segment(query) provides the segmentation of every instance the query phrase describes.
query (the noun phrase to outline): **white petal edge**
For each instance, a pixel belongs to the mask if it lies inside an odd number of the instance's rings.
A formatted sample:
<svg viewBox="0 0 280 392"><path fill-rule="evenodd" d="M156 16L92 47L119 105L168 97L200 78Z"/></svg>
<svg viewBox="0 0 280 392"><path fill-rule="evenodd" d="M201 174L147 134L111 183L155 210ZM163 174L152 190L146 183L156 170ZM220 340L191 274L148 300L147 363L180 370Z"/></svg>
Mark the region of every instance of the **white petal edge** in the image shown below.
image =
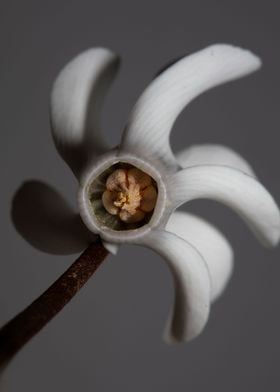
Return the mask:
<svg viewBox="0 0 280 392"><path fill-rule="evenodd" d="M117 255L119 248L119 244L116 244L102 240L102 243L104 247L107 251L113 255Z"/></svg>
<svg viewBox="0 0 280 392"><path fill-rule="evenodd" d="M280 234L280 216L279 209L270 193L265 189L263 185L254 178L238 170L229 167L210 165L203 165L194 167L183 169L174 175L167 178L167 185L173 209L184 203L196 199L211 199L222 203L233 209L244 220L259 239L266 246L274 246L279 242Z"/></svg>
<svg viewBox="0 0 280 392"><path fill-rule="evenodd" d="M223 292L228 282L233 270L233 251L231 246L228 241L221 232L212 225L199 217L183 211L175 211L170 218L165 229L173 233L182 238L194 246L202 255L208 267L211 281L211 302L215 301Z"/></svg>
<svg viewBox="0 0 280 392"><path fill-rule="evenodd" d="M103 139L99 123L101 110L105 94L109 87L118 69L119 64L119 60L117 56L109 50L104 48L92 48L80 54L69 62L61 71L55 81L53 87L51 94L50 109L50 115L53 137L58 151L62 157L71 168L78 178L82 170L88 159L105 151L107 147Z"/></svg>
<svg viewBox="0 0 280 392"><path fill-rule="evenodd" d="M185 106L200 94L211 88L247 75L257 70L261 64L260 59L250 51L225 44L217 44L208 47L198 52L183 58L170 67L157 77L144 91L138 100L132 111L122 138L121 148L140 156L156 160L160 159L166 168L177 167L176 160L170 148L169 139L170 132L176 119Z"/></svg>
<svg viewBox="0 0 280 392"><path fill-rule="evenodd" d="M207 266L200 253L190 244L181 238L172 233L155 230L150 232L148 236L142 238L139 244L150 248L162 256L165 260L173 276L175 287L175 301L168 336L168 342L187 342L191 340L201 333L208 319L210 307L210 278Z"/></svg>
<svg viewBox="0 0 280 392"><path fill-rule="evenodd" d="M222 165L231 167L239 170L254 177L256 176L252 168L248 162L237 152L226 146L221 145L217 144L203 144L201 145L194 145L182 150L176 154L176 158L181 167L184 168L200 165Z"/></svg>

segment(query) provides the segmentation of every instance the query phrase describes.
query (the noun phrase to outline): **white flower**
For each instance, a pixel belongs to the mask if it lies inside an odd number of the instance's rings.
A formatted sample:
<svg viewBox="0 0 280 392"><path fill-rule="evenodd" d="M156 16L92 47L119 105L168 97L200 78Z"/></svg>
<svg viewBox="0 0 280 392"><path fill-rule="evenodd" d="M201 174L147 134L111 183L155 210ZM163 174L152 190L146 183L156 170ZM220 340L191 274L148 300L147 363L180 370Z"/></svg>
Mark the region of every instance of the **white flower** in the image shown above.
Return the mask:
<svg viewBox="0 0 280 392"><path fill-rule="evenodd" d="M38 248L56 253L69 253L80 249L97 234L112 253L116 253L119 244L127 243L144 245L159 253L168 264L174 278L176 292L175 305L169 322L168 337L170 341L189 341L200 333L207 322L210 305L221 293L225 287L232 271L233 254L229 243L217 229L200 218L185 212L173 212L182 204L193 199L206 198L219 201L235 210L265 245L273 246L278 243L280 235L280 217L278 208L272 197L258 181L249 164L231 149L217 145L206 145L190 147L174 155L169 144L170 131L178 115L191 100L210 88L246 75L258 69L261 64L260 59L250 52L233 46L221 44L208 47L192 55L184 57L157 76L139 98L130 115L119 146L110 150L103 141L99 123L99 116L104 96L118 68L118 59L111 51L101 48L93 48L74 58L60 73L55 82L51 96L51 118L53 137L59 153L73 171L79 182L78 203L81 217L88 231L61 197L45 185L35 182L24 185L15 198L13 216L17 228L25 238ZM32 193L32 217L25 212L19 207Z"/></svg>

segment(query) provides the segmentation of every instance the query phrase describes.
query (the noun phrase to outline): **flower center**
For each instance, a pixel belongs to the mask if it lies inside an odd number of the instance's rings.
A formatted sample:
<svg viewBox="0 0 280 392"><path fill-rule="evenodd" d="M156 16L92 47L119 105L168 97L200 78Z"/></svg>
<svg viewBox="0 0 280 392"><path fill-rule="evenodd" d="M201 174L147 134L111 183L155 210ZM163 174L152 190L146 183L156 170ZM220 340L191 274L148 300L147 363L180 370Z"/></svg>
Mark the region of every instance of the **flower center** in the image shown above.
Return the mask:
<svg viewBox="0 0 280 392"><path fill-rule="evenodd" d="M87 208L81 210L81 216L84 217L86 224L92 225L103 233L106 231L107 235L119 235L115 232L127 231L130 236L133 231L138 232L152 221L153 222L155 211L158 211L158 203L162 204L162 195L165 189L157 187L160 183L156 172L154 176L146 173L154 172L147 164L147 172L128 162L124 161L114 161L110 166L104 165L104 171L100 170L95 174L91 174L82 188L82 192L79 197L81 198L81 205ZM139 162L141 166L146 167L145 162ZM111 230L112 234L108 234ZM84 200L85 204L82 204Z"/></svg>
<svg viewBox="0 0 280 392"><path fill-rule="evenodd" d="M150 176L134 167L116 169L108 177L106 183L106 188L102 195L102 202L104 207L109 214L117 216L123 222L130 223L134 223L142 221L146 217L147 213L151 213L155 206L157 198L157 191Z"/></svg>

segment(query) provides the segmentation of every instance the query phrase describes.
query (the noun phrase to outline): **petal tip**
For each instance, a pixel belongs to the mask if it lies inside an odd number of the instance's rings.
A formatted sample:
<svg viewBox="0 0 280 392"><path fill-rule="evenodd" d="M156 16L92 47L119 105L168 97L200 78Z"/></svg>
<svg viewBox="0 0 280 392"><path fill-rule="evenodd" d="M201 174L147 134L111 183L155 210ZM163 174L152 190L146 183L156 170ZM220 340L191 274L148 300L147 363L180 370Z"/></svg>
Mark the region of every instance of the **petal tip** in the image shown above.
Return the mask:
<svg viewBox="0 0 280 392"><path fill-rule="evenodd" d="M162 335L162 339L164 343L170 346L174 345L183 344L189 343L199 336L203 331L207 322L208 318L207 316L207 319L202 327L192 331L184 331L178 332L174 330L170 324L167 324L167 326L164 331Z"/></svg>
<svg viewBox="0 0 280 392"><path fill-rule="evenodd" d="M183 343L183 342L178 340L174 337L164 331L163 336L162 334L162 339L164 343L170 346L177 344Z"/></svg>
<svg viewBox="0 0 280 392"><path fill-rule="evenodd" d="M87 163L88 156L97 155L107 150L107 146L100 132L100 113L106 93L113 81L119 67L120 61L120 57L110 50L102 47L88 49L79 54L71 60L63 67L54 81L50 96L49 113L52 136L58 151L61 156L71 168L78 178L83 168Z"/></svg>
<svg viewBox="0 0 280 392"><path fill-rule="evenodd" d="M280 222L279 220L279 225L273 228L272 232L271 233L269 237L268 235L266 241L264 241L264 245L268 248L274 248L279 245L280 239Z"/></svg>
<svg viewBox="0 0 280 392"><path fill-rule="evenodd" d="M265 247L270 248L272 248L277 247L280 241L280 211L278 206L274 198L268 193L270 197L270 207L267 203L267 208L271 207L270 208L270 212L271 216L270 223L267 227L266 231L262 236L258 236L260 241Z"/></svg>
<svg viewBox="0 0 280 392"><path fill-rule="evenodd" d="M210 55L214 56L222 52L226 56L232 55L233 54L237 55L244 64L245 65L247 65L248 71L249 72L253 72L259 69L262 65L262 61L259 56L258 56L251 51L247 49L242 48L238 46L233 45L224 43L219 43L221 44L214 44L210 46L209 45Z"/></svg>

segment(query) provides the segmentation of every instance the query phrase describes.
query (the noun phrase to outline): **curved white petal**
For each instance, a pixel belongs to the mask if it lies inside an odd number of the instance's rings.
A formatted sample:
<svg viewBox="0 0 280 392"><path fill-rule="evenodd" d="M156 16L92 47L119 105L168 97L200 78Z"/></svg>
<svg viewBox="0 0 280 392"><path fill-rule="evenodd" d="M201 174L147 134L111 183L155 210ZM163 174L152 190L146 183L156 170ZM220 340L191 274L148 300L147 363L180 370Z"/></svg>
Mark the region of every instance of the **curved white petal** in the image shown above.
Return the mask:
<svg viewBox="0 0 280 392"><path fill-rule="evenodd" d="M180 211L176 211L171 216L166 226L166 230L171 232L182 238L192 244L202 255L208 267L211 280L211 300L214 301L222 293L226 286L231 275L233 267L233 251L231 246L225 237L212 225L201 218L186 212Z"/></svg>
<svg viewBox="0 0 280 392"><path fill-rule="evenodd" d="M11 215L14 225L19 234L34 247L44 252L55 254L71 254L83 251L87 247L89 243L95 239L95 236L87 230L78 214L75 213L64 198L56 191L47 184L37 181L28 181L21 186L16 193L13 199Z"/></svg>
<svg viewBox="0 0 280 392"><path fill-rule="evenodd" d="M82 53L69 62L62 70L59 74L54 83L51 95L50 109L50 113L53 137L58 151L62 157L71 168L76 176L79 176L81 171L89 158L106 150L106 146L103 140L99 125L100 113L104 97L116 73L119 63L117 56L107 49L103 48L92 48Z"/></svg>
<svg viewBox="0 0 280 392"><path fill-rule="evenodd" d="M204 144L202 145L194 145L181 151L176 154L176 158L181 167L184 168L200 165L219 165L228 166L239 170L254 177L256 176L253 170L250 165L241 155L230 148L222 145L214 144Z"/></svg>
<svg viewBox="0 0 280 392"><path fill-rule="evenodd" d="M170 341L188 341L196 337L203 329L208 319L210 303L210 282L209 273L205 262L200 254L194 247L184 240L174 234L164 231L152 231L149 235L141 239L141 245L147 246L161 255L167 263L173 275L175 286L175 302L173 312L172 321L170 325L169 338Z"/></svg>
<svg viewBox="0 0 280 392"><path fill-rule="evenodd" d="M258 69L261 64L260 59L249 51L226 44L216 44L208 47L194 54L181 59L158 76L144 91L137 102L131 114L122 139L121 148L150 159L160 159L168 167L176 167L176 161L172 153L169 143L169 135L172 127L177 117L187 104L199 95L211 88L246 75Z"/></svg>
<svg viewBox="0 0 280 392"><path fill-rule="evenodd" d="M255 234L262 241L264 245L273 246L278 243L280 235L280 215L279 210L273 198L260 182L254 178L238 170L229 167L201 165L199 166L183 169L174 175L168 177L168 187L172 204L174 208L188 201L195 199L210 199L218 201L228 206L234 210L244 219Z"/></svg>

